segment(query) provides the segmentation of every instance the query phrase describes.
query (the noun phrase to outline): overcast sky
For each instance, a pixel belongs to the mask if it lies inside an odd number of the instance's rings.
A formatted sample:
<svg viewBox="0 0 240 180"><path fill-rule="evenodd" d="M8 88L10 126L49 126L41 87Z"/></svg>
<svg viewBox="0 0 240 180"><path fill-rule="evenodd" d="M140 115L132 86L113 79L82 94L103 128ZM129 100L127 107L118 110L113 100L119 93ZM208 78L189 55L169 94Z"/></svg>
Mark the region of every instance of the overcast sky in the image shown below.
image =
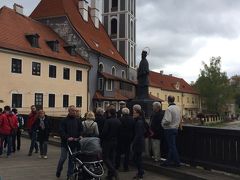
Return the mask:
<svg viewBox="0 0 240 180"><path fill-rule="evenodd" d="M207 63L212 56L222 56L222 69L227 72L228 77L240 73L240 0L146 0L137 0L137 62L139 62L141 57L141 50L146 46L150 48L150 54L148 58L151 70L157 71L164 70L164 73L173 75L184 78L187 82L194 81L198 78L203 61ZM4 5L11 7L14 2L18 3L24 6L24 13L28 16L36 6L40 0L0 0L0 7Z"/></svg>

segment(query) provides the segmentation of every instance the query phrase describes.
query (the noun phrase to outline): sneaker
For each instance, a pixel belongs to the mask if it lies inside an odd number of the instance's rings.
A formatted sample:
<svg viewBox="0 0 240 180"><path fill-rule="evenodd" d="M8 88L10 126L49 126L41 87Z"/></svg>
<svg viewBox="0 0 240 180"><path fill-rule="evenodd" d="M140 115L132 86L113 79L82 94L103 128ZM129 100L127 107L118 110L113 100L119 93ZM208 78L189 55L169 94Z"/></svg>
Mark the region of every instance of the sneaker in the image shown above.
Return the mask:
<svg viewBox="0 0 240 180"><path fill-rule="evenodd" d="M43 159L48 159L48 157L47 156L43 156Z"/></svg>
<svg viewBox="0 0 240 180"><path fill-rule="evenodd" d="M35 153L38 153L38 150L35 150Z"/></svg>
<svg viewBox="0 0 240 180"><path fill-rule="evenodd" d="M28 156L32 156L32 152L31 154L29 151Z"/></svg>
<svg viewBox="0 0 240 180"><path fill-rule="evenodd" d="M38 156L39 160L40 159L44 157L41 155Z"/></svg>

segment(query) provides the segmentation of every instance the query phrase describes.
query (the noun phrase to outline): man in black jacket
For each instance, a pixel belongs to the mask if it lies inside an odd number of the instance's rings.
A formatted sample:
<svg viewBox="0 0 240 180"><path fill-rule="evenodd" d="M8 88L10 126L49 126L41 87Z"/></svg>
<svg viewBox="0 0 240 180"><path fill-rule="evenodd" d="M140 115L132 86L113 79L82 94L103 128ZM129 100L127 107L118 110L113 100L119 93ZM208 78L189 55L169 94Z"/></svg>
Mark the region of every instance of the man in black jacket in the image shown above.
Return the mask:
<svg viewBox="0 0 240 180"><path fill-rule="evenodd" d="M121 123L120 132L118 140L117 150L116 163L116 168L118 169L120 166L121 155L123 154L124 156L124 164L123 162L124 167L124 171L129 171L129 159L131 142L132 142L134 134L134 128L135 124L133 119L132 116L129 116L129 112L130 112L128 108L123 108L122 111L122 117L119 119Z"/></svg>
<svg viewBox="0 0 240 180"><path fill-rule="evenodd" d="M75 106L69 106L68 111L69 112L67 117L61 122L60 126L61 146L61 155L58 164L56 175L58 177L60 177L61 172L68 153L67 144L70 146L72 151L77 150L78 147L78 143L75 141L81 137L83 129L82 123L76 116L76 110ZM69 158L68 164L68 168L67 175L68 177L72 175L73 173L73 164L71 159Z"/></svg>
<svg viewBox="0 0 240 180"><path fill-rule="evenodd" d="M159 102L154 102L153 105L153 112L151 116L150 123L150 127L153 132L153 136L151 137L153 157L156 162L160 161L161 160L160 145L162 139L163 141L164 132L163 128L161 124L164 114L164 113L161 109L161 103Z"/></svg>
<svg viewBox="0 0 240 180"><path fill-rule="evenodd" d="M117 141L119 134L121 122L116 118L116 110L112 108L111 107L108 111L108 113L109 119L106 119L104 125L102 133L103 159L108 169L108 174L107 179L112 180L113 176L116 179L120 179L118 178L118 174L115 168L114 163L116 151L117 143Z"/></svg>

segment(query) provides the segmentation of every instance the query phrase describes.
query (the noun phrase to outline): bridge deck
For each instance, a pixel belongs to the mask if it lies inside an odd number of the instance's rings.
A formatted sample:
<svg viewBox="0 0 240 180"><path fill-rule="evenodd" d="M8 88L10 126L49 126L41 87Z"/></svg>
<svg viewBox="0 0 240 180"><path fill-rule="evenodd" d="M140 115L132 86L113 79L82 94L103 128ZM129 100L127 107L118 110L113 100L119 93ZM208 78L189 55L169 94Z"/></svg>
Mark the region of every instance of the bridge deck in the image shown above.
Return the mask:
<svg viewBox="0 0 240 180"><path fill-rule="evenodd" d="M34 152L32 157L27 156L30 141L22 137L22 146L20 151L13 154L8 158L4 155L0 159L0 180L53 180L57 180L55 176L56 167L60 153L60 149L57 147L49 145L48 150L48 160L38 158L38 154L34 154ZM166 177L156 174L147 171L144 179L151 180L173 180L172 178ZM126 173L120 172L120 179L127 180L131 180L135 173L133 168L130 172ZM60 179L59 180L66 180L66 174L67 162L65 162L64 170Z"/></svg>

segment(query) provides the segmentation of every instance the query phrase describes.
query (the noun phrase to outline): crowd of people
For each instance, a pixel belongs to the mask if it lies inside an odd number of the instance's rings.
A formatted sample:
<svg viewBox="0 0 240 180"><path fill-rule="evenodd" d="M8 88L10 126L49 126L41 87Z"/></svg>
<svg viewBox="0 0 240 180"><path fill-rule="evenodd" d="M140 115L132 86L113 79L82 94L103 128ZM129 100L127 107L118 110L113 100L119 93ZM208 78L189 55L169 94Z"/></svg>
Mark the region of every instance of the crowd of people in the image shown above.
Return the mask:
<svg viewBox="0 0 240 180"><path fill-rule="evenodd" d="M61 145L61 155L57 167L56 176L60 177L63 165L68 156L67 144L72 141L72 143L76 139L87 137L99 137L101 141L102 153L103 160L108 171L106 178L110 180L113 179L119 179L118 170L123 163L123 171L129 171L129 164L130 158L136 164L137 172L133 179L143 180L144 171L142 159L143 152L146 152L145 142L146 138L151 139L152 158L157 162L161 162L160 144L163 139L165 139L168 145L168 155L166 160L160 165L165 166L177 167L180 166L180 162L178 152L176 146L176 138L181 121L180 109L175 105L173 96L169 96L168 99L169 106L166 112L162 111L161 102L153 102L153 110L149 123L145 119L144 111L140 105L136 104L131 110L127 108L125 102L120 102L121 108L117 113L114 105L110 104L105 111L101 108L96 109L95 113L91 112L86 113L83 119L82 119L77 116L76 109L73 105L69 107L69 114L62 122L60 126ZM70 177L73 172L73 162L71 162L71 157L68 160L68 168L67 175ZM71 149L77 148L73 143Z"/></svg>
<svg viewBox="0 0 240 180"><path fill-rule="evenodd" d="M149 122L146 122L144 110L139 104L134 105L132 109L128 109L125 102L120 102L120 110L116 111L115 105L110 104L105 111L101 108L97 108L95 112L88 111L82 119L81 117L81 111L74 106L69 106L67 117L60 122L59 132L61 139L61 151L56 170L56 177L60 177L64 163L68 158L68 166L67 175L69 178L73 174L74 166L71 158L69 158L68 145L74 150L78 149L77 141L85 137L99 137L102 150L102 155L103 161L107 169L107 179L119 179L118 172L122 163L124 171L129 171L129 161L132 160L137 168L137 172L133 179L143 180L144 171L142 159L142 154L150 149L145 147L146 138L151 140L151 154L154 161L161 162L161 155L160 148L162 139L165 139L168 146L168 154L167 159L160 165L165 166L171 166L176 167L180 166L180 161L176 145L176 138L181 121L180 111L174 102L174 97L169 95L168 99L169 107L163 112L160 102L153 102L153 111ZM26 122L26 127L31 141L29 149L28 156L32 156L33 150L36 153L40 152L39 158L47 159L47 149L49 137L51 130L51 122L43 110L36 110L36 106L32 105L30 113ZM8 158L15 149L20 150L21 143L20 139L24 124L23 118L18 114L16 109L11 110L9 106L5 106L3 111L0 115L0 156L2 156L4 147L7 149L6 153Z"/></svg>
<svg viewBox="0 0 240 180"><path fill-rule="evenodd" d="M21 146L21 134L23 130L24 122L24 120L20 114L19 116L17 109L11 109L10 106L6 106L5 105L4 110L0 108L0 157L2 156L5 151L6 153L6 157L8 157L12 154L10 153L15 153L16 150L19 151Z"/></svg>

